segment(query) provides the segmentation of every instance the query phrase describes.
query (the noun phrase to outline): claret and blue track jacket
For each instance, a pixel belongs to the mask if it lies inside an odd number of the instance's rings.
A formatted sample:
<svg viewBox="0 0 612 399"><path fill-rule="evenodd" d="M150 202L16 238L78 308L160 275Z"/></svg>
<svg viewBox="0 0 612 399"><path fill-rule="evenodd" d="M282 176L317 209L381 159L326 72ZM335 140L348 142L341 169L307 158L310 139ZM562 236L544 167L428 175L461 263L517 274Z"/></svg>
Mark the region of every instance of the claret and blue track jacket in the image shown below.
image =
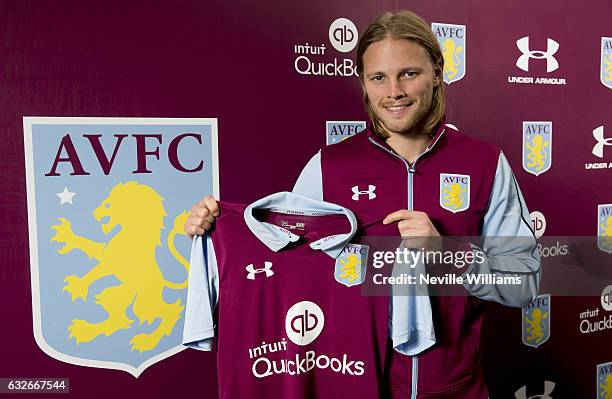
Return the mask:
<svg viewBox="0 0 612 399"><path fill-rule="evenodd" d="M401 209L425 212L442 236L477 237L480 245L472 245L472 250L484 255L485 262L474 263L461 273L520 277L523 284L464 283L465 295L440 295L430 297L437 343L417 355L409 355L393 349L387 372L389 396L407 398L459 398L480 399L488 396L479 360L480 331L484 313L483 300L495 301L509 306L524 307L537 293L540 277L540 263L526 205L515 178L503 153L493 145L470 137L441 123L428 148L411 164L395 153L380 137L368 130L341 142L324 148L309 161L298 178L293 192L334 203L352 209L359 221L360 215L376 215L381 217Z"/></svg>

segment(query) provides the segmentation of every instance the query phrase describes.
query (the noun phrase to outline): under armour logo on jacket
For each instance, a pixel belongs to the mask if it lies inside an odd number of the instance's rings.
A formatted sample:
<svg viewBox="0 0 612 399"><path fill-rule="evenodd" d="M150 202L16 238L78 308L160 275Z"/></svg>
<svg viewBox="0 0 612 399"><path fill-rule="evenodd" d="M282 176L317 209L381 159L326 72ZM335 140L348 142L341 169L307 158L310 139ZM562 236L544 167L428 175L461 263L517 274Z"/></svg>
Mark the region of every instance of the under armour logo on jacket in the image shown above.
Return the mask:
<svg viewBox="0 0 612 399"><path fill-rule="evenodd" d="M372 200L372 199L376 198L376 196L375 192L376 186L372 185L368 185L368 190L364 190L360 191L358 186L353 186L352 189L353 194L351 198L355 201L359 200L360 195L368 195L368 200Z"/></svg>
<svg viewBox="0 0 612 399"><path fill-rule="evenodd" d="M525 71L528 71L530 58L541 59L546 59L547 63L547 72L552 72L559 68L559 64L553 55L559 50L559 43L549 38L547 40L547 48L546 52L537 50L531 51L529 47L529 37L524 37L516 41L517 48L523 53L516 62L516 66Z"/></svg>
<svg viewBox="0 0 612 399"><path fill-rule="evenodd" d="M593 148L592 153L599 158L603 158L603 154L604 146L612 146L612 137L608 138L604 138L604 128L605 127L601 126L593 130L593 137L598 141Z"/></svg>
<svg viewBox="0 0 612 399"><path fill-rule="evenodd" d="M270 262L266 261L263 268L254 268L254 265L252 264L247 265L245 268L248 273L247 275L247 279L251 280L255 280L255 275L259 273L265 273L265 277L270 277L274 275L274 271L272 271L272 262Z"/></svg>

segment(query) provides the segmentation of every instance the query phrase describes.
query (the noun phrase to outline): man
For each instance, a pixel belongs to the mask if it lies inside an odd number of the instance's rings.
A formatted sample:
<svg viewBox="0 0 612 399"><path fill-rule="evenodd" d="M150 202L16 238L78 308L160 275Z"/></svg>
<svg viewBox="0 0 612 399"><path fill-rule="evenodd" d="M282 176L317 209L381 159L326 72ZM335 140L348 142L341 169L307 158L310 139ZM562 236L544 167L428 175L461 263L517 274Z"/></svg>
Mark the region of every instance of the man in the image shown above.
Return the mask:
<svg viewBox="0 0 612 399"><path fill-rule="evenodd" d="M298 178L294 192L341 205L351 209L356 215L384 215L384 224L396 223L401 236L418 242L410 247L437 250L443 249L440 236L477 236L481 245L471 245L471 251L483 255L484 262L471 264L466 270L450 270L452 274L509 276L519 278L522 283L513 286L496 282L465 282L462 289L466 295L458 296L456 292L445 293L443 289L431 298L436 339L432 347L394 348L386 374L390 397L484 399L488 395L480 367L478 350L483 312L482 299L523 307L536 295L540 277L540 267L534 238L530 228L528 211L505 156L495 147L448 128L444 123L444 87L442 81L444 60L437 41L428 24L409 10L396 13L384 13L367 27L358 44L356 65L371 123L368 130L338 144L324 148L310 160ZM219 211L213 198L206 197L193 207L185 226L188 235L201 234L210 227Z"/></svg>

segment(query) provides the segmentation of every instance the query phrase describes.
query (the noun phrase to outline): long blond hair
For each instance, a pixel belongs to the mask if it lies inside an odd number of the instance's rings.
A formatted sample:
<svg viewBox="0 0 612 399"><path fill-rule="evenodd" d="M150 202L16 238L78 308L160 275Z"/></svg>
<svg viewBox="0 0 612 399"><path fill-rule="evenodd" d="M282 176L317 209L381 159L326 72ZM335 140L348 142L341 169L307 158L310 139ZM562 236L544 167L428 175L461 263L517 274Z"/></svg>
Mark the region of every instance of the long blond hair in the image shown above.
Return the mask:
<svg viewBox="0 0 612 399"><path fill-rule="evenodd" d="M421 17L408 10L404 10L396 13L386 12L375 19L365 30L359 40L356 56L356 65L358 76L362 83L364 79L363 72L363 56L368 47L372 44L383 40L388 37L414 41L427 50L435 70L439 77L440 83L434 89L431 108L429 112L424 118L423 129L425 134L432 134L443 118L445 105L444 86L442 79L444 64L444 59L437 39L430 27ZM387 137L369 102L367 95L364 89L364 104L373 125L374 132L382 137Z"/></svg>

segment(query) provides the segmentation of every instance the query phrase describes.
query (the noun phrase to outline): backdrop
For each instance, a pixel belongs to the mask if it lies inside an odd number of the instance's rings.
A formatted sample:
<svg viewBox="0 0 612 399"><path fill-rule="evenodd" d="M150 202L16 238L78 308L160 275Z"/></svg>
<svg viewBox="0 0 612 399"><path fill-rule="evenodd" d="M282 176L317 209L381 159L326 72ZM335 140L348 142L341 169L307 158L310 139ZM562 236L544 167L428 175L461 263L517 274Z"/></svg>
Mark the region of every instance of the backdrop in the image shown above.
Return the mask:
<svg viewBox="0 0 612 399"><path fill-rule="evenodd" d="M247 203L272 192L290 189L301 168L317 149L361 130L366 120L359 83L352 70L357 32L382 11L409 8L432 23L446 54L447 121L463 132L499 145L507 156L523 192L538 233L551 238L539 247L546 259L569 257L574 249L566 237L603 237L611 235L612 117L612 3L607 0L592 0L587 4L547 0L503 2L457 1L283 1L199 0L104 2L22 0L0 2L0 128L2 155L0 160L2 203L0 210L0 308L3 318L0 329L0 377L70 377L70 396L81 397L198 395L203 398L216 397L214 356L190 350L177 353L150 366L136 378L126 371L78 366L54 359L43 352L34 340L24 147L23 116L217 118L218 126L219 187L222 200ZM610 287L612 260L605 241L582 252L596 257L586 268L598 278L596 293L576 296L553 292L531 304L548 314L538 338L529 338L524 329L534 321L530 311L489 305L484 332L483 362L493 398L519 398L548 393L554 398L607 398L612 391ZM204 188L192 183L185 204L200 196ZM543 278L558 277L551 268ZM57 142L46 150L56 154Z"/></svg>

